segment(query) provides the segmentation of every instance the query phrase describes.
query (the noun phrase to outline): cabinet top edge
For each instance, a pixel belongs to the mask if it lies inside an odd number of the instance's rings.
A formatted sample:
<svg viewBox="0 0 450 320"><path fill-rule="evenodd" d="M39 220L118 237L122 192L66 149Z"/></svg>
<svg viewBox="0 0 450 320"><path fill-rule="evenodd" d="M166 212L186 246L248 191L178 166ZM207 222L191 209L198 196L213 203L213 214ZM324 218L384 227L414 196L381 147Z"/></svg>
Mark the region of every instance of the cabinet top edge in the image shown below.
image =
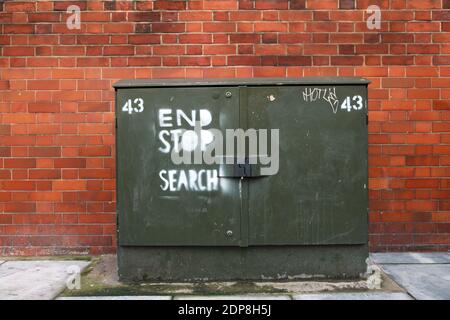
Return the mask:
<svg viewBox="0 0 450 320"><path fill-rule="evenodd" d="M358 77L303 77L301 78L232 78L210 79L127 79L116 82L113 86L115 88L132 88L155 87L189 87L206 86L210 87L215 86L244 86L248 85L255 86L272 86L295 85L366 85L370 84L370 81L364 78Z"/></svg>

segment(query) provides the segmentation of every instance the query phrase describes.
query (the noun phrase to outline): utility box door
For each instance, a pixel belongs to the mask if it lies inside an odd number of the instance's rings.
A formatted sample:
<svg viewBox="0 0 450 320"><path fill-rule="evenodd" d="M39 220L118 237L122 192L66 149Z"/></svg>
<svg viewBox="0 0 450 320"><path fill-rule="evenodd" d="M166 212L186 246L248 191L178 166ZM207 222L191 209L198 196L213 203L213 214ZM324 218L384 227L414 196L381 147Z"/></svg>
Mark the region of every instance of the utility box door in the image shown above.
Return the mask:
<svg viewBox="0 0 450 320"><path fill-rule="evenodd" d="M119 244L126 246L187 246L191 245L228 246L239 245L241 205L239 191L239 179L218 179L219 165L191 164L176 165L172 162L170 151L179 137L174 137L182 130L194 130L193 120L200 121L204 129L211 128L236 128L239 123L239 89L235 87L158 87L154 88L118 88L116 105L117 121L117 190L119 226Z"/></svg>
<svg viewBox="0 0 450 320"><path fill-rule="evenodd" d="M249 213L249 245L353 244L367 243L367 118L367 101L366 86L323 85L321 86L295 86L249 87L247 95L247 127L258 129L279 129L279 170L277 174L249 179L248 201Z"/></svg>

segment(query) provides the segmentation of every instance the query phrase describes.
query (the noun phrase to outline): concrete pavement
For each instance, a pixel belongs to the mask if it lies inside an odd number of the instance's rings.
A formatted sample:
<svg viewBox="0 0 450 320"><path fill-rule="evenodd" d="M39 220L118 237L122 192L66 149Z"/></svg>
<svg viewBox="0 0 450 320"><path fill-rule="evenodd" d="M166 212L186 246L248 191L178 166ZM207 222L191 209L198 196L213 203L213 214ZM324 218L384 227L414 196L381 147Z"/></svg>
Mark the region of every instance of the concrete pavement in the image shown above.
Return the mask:
<svg viewBox="0 0 450 320"><path fill-rule="evenodd" d="M395 285L385 286L380 290L357 289L360 281L346 287L339 286L335 283L320 282L321 286L311 281L299 282L270 282L256 283L249 290L231 294L218 292L197 294L195 291L183 293L186 288L170 289L160 293L142 293L130 291L128 295L103 295L60 297L61 300L211 300L256 300L386 300L428 300L432 299L443 300L450 300L450 253L376 253L371 255L371 259L388 277L385 282L391 282ZM71 261L41 260L27 261L9 260L0 260L0 299L53 299L60 294L66 286L67 279L71 276L69 269L77 268L82 272L90 263L86 261ZM107 258L99 261L108 261L109 268L99 263L87 277L101 269L96 276L103 283L105 288L115 288L123 289L120 283L108 278L117 277L117 273L115 259ZM267 288L276 289L279 293L263 291ZM233 287L233 283L221 287ZM72 291L71 295L76 295L76 291ZM152 284L142 284L146 287ZM310 288L317 288L316 292Z"/></svg>
<svg viewBox="0 0 450 320"><path fill-rule="evenodd" d="M377 253L372 255L373 261L382 268L383 271L396 282L409 292L408 293L417 300L450 300L450 253Z"/></svg>
<svg viewBox="0 0 450 320"><path fill-rule="evenodd" d="M413 300L407 293L399 292L355 292L353 293L328 293L308 294L294 295L293 298L295 300Z"/></svg>
<svg viewBox="0 0 450 320"><path fill-rule="evenodd" d="M83 261L21 261L14 260L0 262L0 300L46 300L53 299L65 289L67 280L78 271L82 272L89 264L89 262Z"/></svg>
<svg viewBox="0 0 450 320"><path fill-rule="evenodd" d="M210 295L198 295L160 296L132 296L104 297L100 296L86 297L61 297L57 300L236 300L240 301L251 300L328 300L414 300L407 293L399 292L364 292L344 293L336 292L334 293L319 293L309 294L287 295L276 295L272 294L262 295Z"/></svg>

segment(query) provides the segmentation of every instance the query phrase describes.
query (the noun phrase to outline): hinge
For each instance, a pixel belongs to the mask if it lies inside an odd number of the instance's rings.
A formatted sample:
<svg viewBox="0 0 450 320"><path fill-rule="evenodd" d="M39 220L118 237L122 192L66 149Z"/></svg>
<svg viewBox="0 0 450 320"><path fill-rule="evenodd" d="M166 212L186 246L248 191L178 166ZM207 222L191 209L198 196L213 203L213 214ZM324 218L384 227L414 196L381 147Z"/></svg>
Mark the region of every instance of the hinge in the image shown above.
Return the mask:
<svg viewBox="0 0 450 320"><path fill-rule="evenodd" d="M369 123L369 117L367 113L366 115L366 125L370 124Z"/></svg>

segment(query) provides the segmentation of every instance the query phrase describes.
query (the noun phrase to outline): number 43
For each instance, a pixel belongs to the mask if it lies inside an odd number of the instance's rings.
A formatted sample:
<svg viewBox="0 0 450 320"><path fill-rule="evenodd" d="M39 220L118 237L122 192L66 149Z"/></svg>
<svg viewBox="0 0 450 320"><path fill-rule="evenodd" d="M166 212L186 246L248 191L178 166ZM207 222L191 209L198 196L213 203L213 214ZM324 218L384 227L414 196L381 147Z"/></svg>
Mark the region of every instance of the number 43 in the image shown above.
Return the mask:
<svg viewBox="0 0 450 320"><path fill-rule="evenodd" d="M341 109L347 110L349 112L353 110L351 109L357 110L361 110L363 107L363 100L362 96L358 95L355 95L351 100L350 96L346 98L343 102L341 106ZM352 101L356 103L357 104L352 104Z"/></svg>
<svg viewBox="0 0 450 320"><path fill-rule="evenodd" d="M128 99L124 105L122 109L123 112L127 112L130 114L132 114L134 112L139 113L143 112L144 108L144 100L141 98L137 98L132 101L132 99ZM133 104L135 105L133 108Z"/></svg>

